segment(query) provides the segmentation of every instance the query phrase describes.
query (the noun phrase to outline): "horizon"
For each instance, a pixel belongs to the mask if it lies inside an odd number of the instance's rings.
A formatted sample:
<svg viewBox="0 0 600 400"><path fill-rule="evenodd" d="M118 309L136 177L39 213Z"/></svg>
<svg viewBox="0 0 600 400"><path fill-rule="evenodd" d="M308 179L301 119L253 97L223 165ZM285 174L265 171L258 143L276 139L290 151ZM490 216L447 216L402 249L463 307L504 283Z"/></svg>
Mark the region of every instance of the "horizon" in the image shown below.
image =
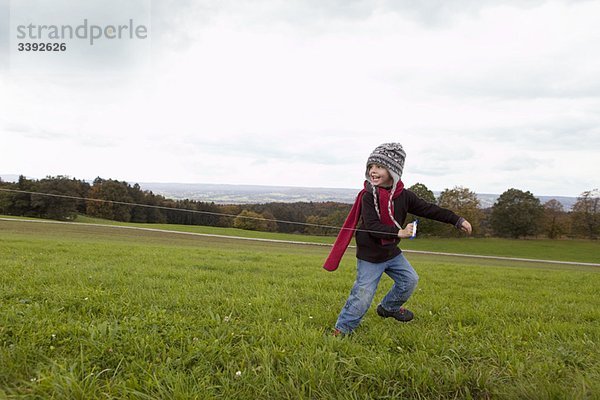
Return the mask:
<svg viewBox="0 0 600 400"><path fill-rule="evenodd" d="M281 188L304 189L342 190L352 191L361 189L362 188L340 187L308 186L276 185L244 184L245 183L218 183L196 182L154 182L130 181L122 179L99 177L103 179L111 179L127 183L131 185L137 184L141 185L194 185L217 186L245 187L268 188ZM536 197L553 198L566 198L575 199L581 196L581 193L574 195L538 194L534 192L530 191ZM21 174L0 174L0 179L5 182L16 182ZM423 184L436 195L447 189L452 189L454 188L433 189L423 182L416 182L405 186L408 188L417 183ZM499 196L504 192L498 193L477 192L471 188L466 188L479 195ZM89 179L85 179L64 175L59 175L66 177L83 181L91 184L97 178ZM27 179L36 180L44 179L50 175L46 175L44 178L40 178L25 176ZM512 188L525 191L529 191L516 187ZM4 179L11 176L11 180ZM596 189L592 187L590 190ZM510 189L508 187L505 191Z"/></svg>

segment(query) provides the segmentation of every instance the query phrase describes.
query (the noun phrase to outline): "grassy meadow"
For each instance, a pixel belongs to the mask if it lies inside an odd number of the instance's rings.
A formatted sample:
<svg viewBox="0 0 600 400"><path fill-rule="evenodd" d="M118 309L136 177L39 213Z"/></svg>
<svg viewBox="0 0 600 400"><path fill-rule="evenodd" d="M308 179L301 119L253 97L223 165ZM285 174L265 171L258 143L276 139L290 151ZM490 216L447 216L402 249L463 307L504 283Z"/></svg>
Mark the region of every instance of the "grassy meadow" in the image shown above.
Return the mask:
<svg viewBox="0 0 600 400"><path fill-rule="evenodd" d="M245 241L81 225L63 225L0 221L0 399L263 399L359 399L382 398L425 399L600 399L600 267L561 265L414 254L407 255L422 279L407 307L415 312L415 320L406 324L378 317L372 306L356 333L346 337L333 337L330 332L353 283L356 266L351 248L338 271L331 273L321 269L328 247ZM528 241L425 239L405 242L404 248L600 263L599 243L582 241ZM288 236L211 228L167 226L187 231L283 238ZM383 277L376 301L390 288L391 280Z"/></svg>

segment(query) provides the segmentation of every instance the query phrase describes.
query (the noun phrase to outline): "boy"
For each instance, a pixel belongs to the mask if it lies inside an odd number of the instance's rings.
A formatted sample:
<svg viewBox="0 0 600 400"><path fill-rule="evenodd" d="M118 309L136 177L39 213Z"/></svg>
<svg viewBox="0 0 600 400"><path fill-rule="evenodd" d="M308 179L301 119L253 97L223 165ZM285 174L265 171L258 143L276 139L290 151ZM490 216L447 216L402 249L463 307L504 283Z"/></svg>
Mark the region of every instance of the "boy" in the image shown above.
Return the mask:
<svg viewBox="0 0 600 400"><path fill-rule="evenodd" d="M349 334L357 328L371 304L381 277L384 272L395 281L393 286L377 307L377 314L384 318L391 317L399 321L407 322L413 319L413 313L401 306L409 299L418 282L418 275L398 247L401 238L407 238L412 236L413 223L401 229L408 213L451 224L469 234L473 231L468 221L451 211L426 202L410 191L405 189L401 180L406 154L400 143L386 143L377 147L368 158L364 188L359 194L338 236L329 256L324 265L325 270L333 271L337 268L355 230L357 250L357 277L347 301L340 313L335 326L334 335ZM361 223L359 229L355 229L360 219Z"/></svg>

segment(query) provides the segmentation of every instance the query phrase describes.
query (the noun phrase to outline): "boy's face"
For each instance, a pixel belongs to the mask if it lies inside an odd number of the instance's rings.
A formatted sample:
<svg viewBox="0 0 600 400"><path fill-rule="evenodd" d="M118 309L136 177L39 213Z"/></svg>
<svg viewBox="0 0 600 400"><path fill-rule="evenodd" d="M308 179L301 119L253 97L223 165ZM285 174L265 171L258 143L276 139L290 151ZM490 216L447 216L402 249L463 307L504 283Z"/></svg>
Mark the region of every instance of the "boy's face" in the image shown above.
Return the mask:
<svg viewBox="0 0 600 400"><path fill-rule="evenodd" d="M368 172L371 184L375 186L389 187L393 185L393 180L388 170L384 167L380 165L376 164L371 164L369 167Z"/></svg>

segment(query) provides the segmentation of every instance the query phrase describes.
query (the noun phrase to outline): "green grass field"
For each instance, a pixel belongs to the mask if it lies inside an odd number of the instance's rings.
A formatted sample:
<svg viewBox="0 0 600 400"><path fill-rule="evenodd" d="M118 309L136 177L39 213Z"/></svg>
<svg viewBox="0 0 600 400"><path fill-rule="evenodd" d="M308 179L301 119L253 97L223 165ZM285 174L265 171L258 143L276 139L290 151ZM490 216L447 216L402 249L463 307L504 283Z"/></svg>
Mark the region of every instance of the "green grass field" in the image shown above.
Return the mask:
<svg viewBox="0 0 600 400"><path fill-rule="evenodd" d="M350 249L339 270L330 274L321 268L328 247L244 241L79 225L58 225L0 221L0 398L63 399L201 399L222 398L245 399L357 399L380 398L432 399L477 398L600 399L600 268L472 259L414 254L408 256L421 278L418 289L407 305L417 316L407 325L379 318L372 308L355 334L342 338L331 337L331 329L354 281L355 260ZM466 239L409 241L404 248L464 252L599 263L597 242L560 241L551 246L545 241L508 242ZM381 298L392 282L383 278L375 301ZM178 227L183 230L208 229L199 227Z"/></svg>
<svg viewBox="0 0 600 400"><path fill-rule="evenodd" d="M401 247L407 250L427 251L509 257L579 262L600 264L600 241L580 240L552 240L548 239L530 240L517 240L494 238L477 238L466 237L462 238L426 238L414 240L403 240ZM251 231L232 228L222 228L203 226L196 226L161 224L127 223L94 218L81 215L77 218L76 223L84 223L161 229L174 231L235 236L250 238L260 238L318 243L332 244L336 238L331 237ZM21 217L0 216L4 218L24 219Z"/></svg>

